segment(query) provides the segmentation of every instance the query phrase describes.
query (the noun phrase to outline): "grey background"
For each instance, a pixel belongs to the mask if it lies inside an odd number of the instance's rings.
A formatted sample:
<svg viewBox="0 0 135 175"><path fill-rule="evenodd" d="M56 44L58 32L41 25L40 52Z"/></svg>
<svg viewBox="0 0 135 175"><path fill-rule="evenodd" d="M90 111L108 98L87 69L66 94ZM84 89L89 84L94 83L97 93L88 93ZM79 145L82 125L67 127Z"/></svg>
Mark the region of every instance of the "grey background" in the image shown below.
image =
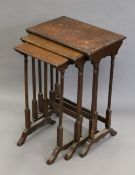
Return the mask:
<svg viewBox="0 0 135 175"><path fill-rule="evenodd" d="M135 85L135 61L134 57L135 49L134 45L135 37L135 21L134 23L135 13L134 9L135 5L134 0L104 0L100 1L96 0L72 0L67 1L63 0L11 0L0 0L0 120L0 175L22 175L53 174L57 175L70 174L76 174L81 175L82 173L86 175L90 174L95 175L103 174L120 175L135 174L134 159L135 161L135 136L134 132L135 124L135 97L134 93ZM78 157L79 150L71 160L67 162L63 159L65 152L61 154L56 162L51 166L47 166L45 163L53 148L56 142L56 125L49 128L43 128L39 130L31 137L27 141L22 147L18 148L16 143L24 127L24 100L23 77L23 57L20 55L14 52L13 47L19 43L19 38L26 34L25 29L31 26L51 19L63 15L68 16L125 35L127 38L124 42L120 50L116 60L114 79L112 104L113 110L113 115L112 126L118 131L118 135L112 138L108 137L93 146L88 155L83 159ZM105 59L101 64L99 81L100 80L99 88L98 109L103 116L105 113L107 99L109 64L109 60ZM77 70L72 66L66 71L65 96L66 96L76 102ZM85 64L84 83L83 105L90 109L91 97L91 91L92 69L90 63ZM65 133L68 139L72 138L73 124L73 120L64 117L64 123ZM85 120L84 127L84 132L87 133L88 124Z"/></svg>

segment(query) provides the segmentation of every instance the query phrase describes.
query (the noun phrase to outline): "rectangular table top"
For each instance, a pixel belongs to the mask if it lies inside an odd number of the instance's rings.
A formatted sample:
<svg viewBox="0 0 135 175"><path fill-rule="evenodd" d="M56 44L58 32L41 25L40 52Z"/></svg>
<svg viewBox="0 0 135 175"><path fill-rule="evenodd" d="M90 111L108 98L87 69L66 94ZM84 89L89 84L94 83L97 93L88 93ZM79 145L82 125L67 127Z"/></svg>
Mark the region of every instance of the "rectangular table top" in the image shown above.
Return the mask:
<svg viewBox="0 0 135 175"><path fill-rule="evenodd" d="M33 34L28 34L30 35L27 35L21 38L22 40L22 41L30 43L39 47L50 51L56 53L74 61L76 61L76 60L81 58L82 56L83 58L83 54L73 49L71 49L62 45L47 39Z"/></svg>
<svg viewBox="0 0 135 175"><path fill-rule="evenodd" d="M49 39L74 49L86 54L90 56L91 55L96 52L112 44L114 44L125 39L126 38L122 35L117 34L107 30L102 29L92 25L82 22L79 21L68 17L63 16L58 18L57 18L41 24L31 27L27 29L27 32L35 34Z"/></svg>
<svg viewBox="0 0 135 175"><path fill-rule="evenodd" d="M50 64L56 67L58 67L68 62L68 61L69 60L64 57L57 54L53 53L49 51L38 47L31 44L25 42L25 43L20 44L14 48L17 51L23 54L25 54L33 57L45 62Z"/></svg>

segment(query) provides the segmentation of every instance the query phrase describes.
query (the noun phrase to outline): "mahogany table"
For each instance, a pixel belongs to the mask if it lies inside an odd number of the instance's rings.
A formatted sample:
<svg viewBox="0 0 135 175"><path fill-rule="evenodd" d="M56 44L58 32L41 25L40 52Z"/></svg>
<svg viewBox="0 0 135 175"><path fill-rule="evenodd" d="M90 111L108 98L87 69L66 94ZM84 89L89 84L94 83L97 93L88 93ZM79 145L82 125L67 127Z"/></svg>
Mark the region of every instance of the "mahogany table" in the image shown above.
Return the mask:
<svg viewBox="0 0 135 175"><path fill-rule="evenodd" d="M59 152L70 147L64 159L69 160L73 155L80 144L84 144L80 153L80 157L84 157L89 150L92 144L98 141L109 133L113 136L118 133L111 128L111 101L113 77L114 63L115 58L122 43L126 36L124 36L75 20L64 16L63 16L47 22L28 28L27 31L29 35L23 37L22 40L23 43L16 47L15 50L21 53L25 56L25 105L26 103L25 114L26 127L18 143L18 146L22 145L25 141L26 137L34 131L38 127L46 123L54 124L56 122L50 118L51 113L56 113L59 117L59 122L57 130L57 145L47 162L48 164L52 164L58 156ZM97 107L98 84L99 66L102 59L107 56L111 56L110 75L108 95L108 102L106 112L106 116L104 117L98 114ZM64 73L67 67L73 63L78 70L77 104L63 97L64 85ZM91 110L82 107L83 75L84 65L86 61L90 61L93 66L93 78ZM63 144L63 128L62 124L63 112L76 119L74 127L74 135L73 140L66 144ZM28 55L32 56L32 75L33 89L32 112L33 122L30 121L30 112L28 98L28 74L27 57ZM36 93L36 87L35 64L35 58L39 59L38 60L39 90L38 99L38 104L37 106ZM89 122L89 128L87 137L82 137L82 131L83 117L87 118ZM50 64L50 92L49 99L47 96L47 64ZM41 61L44 62L44 97L42 91L42 90ZM104 130L99 131L97 127L97 121L103 122L105 126ZM53 69L56 68L56 77L55 88L54 85L54 80ZM60 71L60 77L58 76Z"/></svg>

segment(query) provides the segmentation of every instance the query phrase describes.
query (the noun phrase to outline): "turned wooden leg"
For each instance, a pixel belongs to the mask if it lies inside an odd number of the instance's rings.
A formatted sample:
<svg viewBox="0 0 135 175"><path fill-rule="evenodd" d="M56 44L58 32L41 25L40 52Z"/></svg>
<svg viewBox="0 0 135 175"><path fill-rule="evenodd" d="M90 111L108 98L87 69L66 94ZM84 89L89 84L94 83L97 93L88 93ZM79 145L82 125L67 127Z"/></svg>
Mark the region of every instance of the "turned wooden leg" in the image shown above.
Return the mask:
<svg viewBox="0 0 135 175"><path fill-rule="evenodd" d="M47 164L52 164L56 159L58 155L62 148L63 144L63 128L62 124L63 118L63 99L64 83L64 71L62 70L63 71L59 71L61 72L60 83L60 92L59 107L59 123L57 129L57 145L49 159L48 158Z"/></svg>
<svg viewBox="0 0 135 175"><path fill-rule="evenodd" d="M74 141L70 148L65 157L65 160L69 160L71 157L72 159L72 157L76 150L79 144L82 131L82 119L83 121L82 112L82 99L83 83L83 74L84 60L80 59L82 60L79 60L76 64L77 69L78 67L78 83L77 98L77 116L76 121L74 127Z"/></svg>
<svg viewBox="0 0 135 175"><path fill-rule="evenodd" d="M24 56L24 76L25 92L25 126L26 128L22 134L22 135L17 144L19 146L20 146L25 142L27 135L28 137L27 130L29 130L31 126L30 115L29 103L28 92L28 61L27 57L29 56L25 55Z"/></svg>
<svg viewBox="0 0 135 175"><path fill-rule="evenodd" d="M50 109L54 108L52 106L52 102L54 99L54 76L53 67L54 66L50 65L50 88L49 97L49 101Z"/></svg>
<svg viewBox="0 0 135 175"><path fill-rule="evenodd" d="M43 107L43 112L44 116L46 116L48 112L48 105L47 92L47 75L48 77L47 72L47 63L44 63L44 92L43 101L43 105L42 109Z"/></svg>
<svg viewBox="0 0 135 175"><path fill-rule="evenodd" d="M45 117L48 116L48 123L50 123L52 125L57 122L53 121L55 120L52 120L50 116L49 117L48 115L48 111L49 101L47 97L47 95L48 87L47 89L48 84L47 77L48 79L48 74L47 63L44 63L44 91L43 104L42 102L43 107L42 105L43 113L44 117Z"/></svg>
<svg viewBox="0 0 135 175"><path fill-rule="evenodd" d="M35 58L32 58L32 79L33 93L32 108L32 115L33 121L36 121L38 117L37 106L36 91L36 81L35 66Z"/></svg>
<svg viewBox="0 0 135 175"><path fill-rule="evenodd" d="M56 78L55 85L54 98L55 101L55 98L59 96L60 87L59 82L59 72L60 71L56 70ZM59 110L55 111L57 118L59 115L59 111L57 111Z"/></svg>
<svg viewBox="0 0 135 175"><path fill-rule="evenodd" d="M42 104L43 100L42 85L42 75L41 62L42 61L38 60L38 73L39 87L38 100L38 111L41 113L43 113L42 105L43 106Z"/></svg>
<svg viewBox="0 0 135 175"><path fill-rule="evenodd" d="M80 157L84 157L88 152L92 144L94 137L97 125L97 100L98 84L98 79L99 67L99 63L93 63L93 80L92 95L91 111L91 118L89 122L89 130L88 139L81 151L80 153Z"/></svg>
<svg viewBox="0 0 135 175"><path fill-rule="evenodd" d="M109 86L108 97L108 103L106 113L106 119L105 126L108 130L111 126L111 116L112 112L111 107L111 102L112 92L113 78L114 66L115 56L113 55L111 55L111 59L110 74ZM117 132L112 129L111 128L110 133L112 136L113 136L117 134Z"/></svg>
<svg viewBox="0 0 135 175"><path fill-rule="evenodd" d="M51 88L49 94L49 104L52 111L54 111L57 116L59 115L59 109L56 110L56 109L52 104L52 102L54 102L57 95L58 97L60 89L59 80L59 72L60 71L56 70L56 76L55 87L54 84L54 76L53 67L54 66L50 65L50 86ZM53 109L55 108L55 110Z"/></svg>
<svg viewBox="0 0 135 175"><path fill-rule="evenodd" d="M60 71L56 70L56 77L55 90L56 96L60 95L59 94L59 72Z"/></svg>

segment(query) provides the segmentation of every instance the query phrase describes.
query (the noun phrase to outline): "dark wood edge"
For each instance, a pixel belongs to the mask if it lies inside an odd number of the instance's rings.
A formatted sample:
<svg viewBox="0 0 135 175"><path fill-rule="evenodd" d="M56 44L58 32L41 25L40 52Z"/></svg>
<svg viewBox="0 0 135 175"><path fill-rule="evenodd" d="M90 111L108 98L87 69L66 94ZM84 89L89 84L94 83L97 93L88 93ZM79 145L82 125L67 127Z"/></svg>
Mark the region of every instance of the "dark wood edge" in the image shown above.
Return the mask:
<svg viewBox="0 0 135 175"><path fill-rule="evenodd" d="M65 113L76 119L77 115L77 104L73 102L66 98L63 99L63 103L64 109L63 107L64 113ZM83 107L82 108L82 114L86 119L90 119L91 117L91 111ZM53 109L56 113L58 108L59 102L59 97L55 97L57 98L53 101L52 100ZM105 123L106 121L106 119L102 116L98 114L98 120L101 122Z"/></svg>

